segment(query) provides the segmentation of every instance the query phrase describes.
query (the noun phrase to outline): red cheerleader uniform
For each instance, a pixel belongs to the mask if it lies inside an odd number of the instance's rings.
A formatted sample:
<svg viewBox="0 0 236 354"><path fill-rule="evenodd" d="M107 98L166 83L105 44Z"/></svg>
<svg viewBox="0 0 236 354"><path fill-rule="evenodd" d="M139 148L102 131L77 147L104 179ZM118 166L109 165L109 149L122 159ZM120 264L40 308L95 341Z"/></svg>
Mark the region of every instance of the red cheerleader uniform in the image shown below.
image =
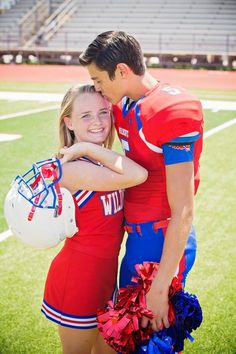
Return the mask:
<svg viewBox="0 0 236 354"><path fill-rule="evenodd" d="M57 323L63 326L81 329L88 329L97 327L96 315L97 309L103 308L112 297L113 293L116 288L116 284L118 264L118 258L120 247L123 237L123 200L124 192L121 190L110 192L99 192L79 190L73 196L76 208L76 221L79 231L71 238L67 238L63 247L51 264L46 281L45 288L44 297L41 310L48 319Z"/></svg>

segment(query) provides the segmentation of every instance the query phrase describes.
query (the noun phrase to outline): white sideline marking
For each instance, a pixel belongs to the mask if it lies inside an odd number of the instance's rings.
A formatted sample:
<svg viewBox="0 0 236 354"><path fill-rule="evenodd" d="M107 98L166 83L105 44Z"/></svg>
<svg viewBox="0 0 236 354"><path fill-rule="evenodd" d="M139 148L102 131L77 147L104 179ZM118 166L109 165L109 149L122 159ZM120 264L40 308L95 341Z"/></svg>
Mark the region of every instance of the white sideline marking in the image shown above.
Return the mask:
<svg viewBox="0 0 236 354"><path fill-rule="evenodd" d="M234 101L219 101L205 100L201 100L202 105L204 109L210 109L214 111L215 112L217 112L221 110L236 110L236 102Z"/></svg>
<svg viewBox="0 0 236 354"><path fill-rule="evenodd" d="M32 114L37 113L43 112L51 110L58 109L58 106L50 106L48 107L47 107L39 109L35 109L19 112L10 114L2 115L0 116L0 120L9 119L24 116Z"/></svg>
<svg viewBox="0 0 236 354"><path fill-rule="evenodd" d="M4 142L16 140L22 138L22 135L16 134L4 134L0 133L0 142Z"/></svg>
<svg viewBox="0 0 236 354"><path fill-rule="evenodd" d="M215 128L210 129L210 130L205 133L203 138L205 139L213 135L226 128L235 124L236 124L236 118L235 118L231 120L227 122L226 122ZM0 242L4 240L13 234L12 233L10 230L8 230L0 234Z"/></svg>
<svg viewBox="0 0 236 354"><path fill-rule="evenodd" d="M0 91L0 99L5 100L11 100L18 101L16 100L23 101L21 100L27 101L31 101L50 102L61 102L64 95L59 93L60 94L54 93L41 93L23 92L22 92Z"/></svg>

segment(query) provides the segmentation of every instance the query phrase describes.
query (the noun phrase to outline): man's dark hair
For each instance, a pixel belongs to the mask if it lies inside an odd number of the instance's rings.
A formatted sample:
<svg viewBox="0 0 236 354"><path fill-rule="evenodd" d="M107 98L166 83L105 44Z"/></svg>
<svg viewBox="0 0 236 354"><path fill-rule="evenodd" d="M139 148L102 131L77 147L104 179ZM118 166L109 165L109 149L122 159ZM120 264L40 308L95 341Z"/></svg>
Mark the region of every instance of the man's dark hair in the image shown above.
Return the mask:
<svg viewBox="0 0 236 354"><path fill-rule="evenodd" d="M142 51L140 45L137 40L133 37L121 31L108 31L98 35L95 39L80 56L79 59L81 65L85 66L89 65L93 63L100 69L108 72L108 74L111 80L114 79L115 71L118 63L124 63L128 65L136 75L143 75L145 71L145 66L144 64Z"/></svg>

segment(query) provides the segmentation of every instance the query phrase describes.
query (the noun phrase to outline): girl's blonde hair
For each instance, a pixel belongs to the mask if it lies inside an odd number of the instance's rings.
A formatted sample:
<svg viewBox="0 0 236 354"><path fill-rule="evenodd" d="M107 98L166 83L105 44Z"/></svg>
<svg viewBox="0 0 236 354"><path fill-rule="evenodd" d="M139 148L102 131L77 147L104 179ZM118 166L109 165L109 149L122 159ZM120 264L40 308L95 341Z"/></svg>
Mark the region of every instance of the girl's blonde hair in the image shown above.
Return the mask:
<svg viewBox="0 0 236 354"><path fill-rule="evenodd" d="M59 153L60 149L66 146L68 147L72 146L75 142L75 137L74 132L67 127L64 121L64 117L71 117L74 100L82 94L89 93L95 93L99 94L95 89L94 85L84 85L82 86L74 86L69 89L65 95L62 101L60 109L59 120L59 147L57 157L60 158L63 156ZM111 150L112 145L114 141L115 133L115 129L112 121L111 130L106 140L104 141L103 146Z"/></svg>

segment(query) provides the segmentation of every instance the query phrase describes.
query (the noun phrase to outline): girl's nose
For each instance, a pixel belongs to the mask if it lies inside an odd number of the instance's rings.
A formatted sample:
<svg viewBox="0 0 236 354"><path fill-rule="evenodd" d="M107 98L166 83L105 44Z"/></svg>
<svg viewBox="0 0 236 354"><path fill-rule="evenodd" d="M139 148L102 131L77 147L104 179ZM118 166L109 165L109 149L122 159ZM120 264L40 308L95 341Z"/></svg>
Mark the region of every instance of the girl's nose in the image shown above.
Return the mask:
<svg viewBox="0 0 236 354"><path fill-rule="evenodd" d="M102 120L99 114L95 114L93 117L93 123L95 123L97 125L101 125Z"/></svg>

